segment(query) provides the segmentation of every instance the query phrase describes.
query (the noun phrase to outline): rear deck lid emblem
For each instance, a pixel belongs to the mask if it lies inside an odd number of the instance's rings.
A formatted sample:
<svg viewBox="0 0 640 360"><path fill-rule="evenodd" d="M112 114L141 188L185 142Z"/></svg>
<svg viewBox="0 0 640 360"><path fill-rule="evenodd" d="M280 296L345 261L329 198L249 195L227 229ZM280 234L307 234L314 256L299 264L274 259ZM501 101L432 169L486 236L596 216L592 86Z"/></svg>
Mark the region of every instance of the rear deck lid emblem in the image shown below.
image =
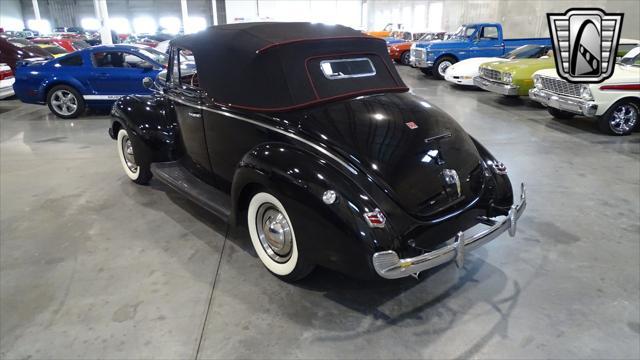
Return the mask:
<svg viewBox="0 0 640 360"><path fill-rule="evenodd" d="M411 121L404 124L410 129L413 130L418 128L418 126L415 122Z"/></svg>

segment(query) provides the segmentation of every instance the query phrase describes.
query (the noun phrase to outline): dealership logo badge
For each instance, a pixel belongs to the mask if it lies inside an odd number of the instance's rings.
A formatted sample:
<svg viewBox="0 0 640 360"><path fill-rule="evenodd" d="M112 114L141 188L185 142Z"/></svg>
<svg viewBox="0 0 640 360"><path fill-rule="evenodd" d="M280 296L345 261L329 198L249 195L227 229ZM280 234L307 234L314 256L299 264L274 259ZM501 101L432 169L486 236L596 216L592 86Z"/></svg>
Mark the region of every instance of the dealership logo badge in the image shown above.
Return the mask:
<svg viewBox="0 0 640 360"><path fill-rule="evenodd" d="M605 13L602 9L592 8L572 8L563 13L551 13L547 14L549 29L553 45L556 69L560 77L570 82L577 83L599 83L612 76L615 65L617 51L623 19L623 13Z"/></svg>

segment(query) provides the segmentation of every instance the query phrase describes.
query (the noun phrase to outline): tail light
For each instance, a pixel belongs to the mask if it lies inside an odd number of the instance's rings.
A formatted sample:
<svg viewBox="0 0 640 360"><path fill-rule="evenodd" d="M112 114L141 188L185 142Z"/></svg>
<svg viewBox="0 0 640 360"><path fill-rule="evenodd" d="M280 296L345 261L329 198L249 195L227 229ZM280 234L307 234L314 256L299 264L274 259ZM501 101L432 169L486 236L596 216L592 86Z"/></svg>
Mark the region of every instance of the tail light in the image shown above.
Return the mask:
<svg viewBox="0 0 640 360"><path fill-rule="evenodd" d="M367 223L370 227L375 228L384 228L385 226L386 218L383 213L378 209L373 210L375 211L365 213L364 216Z"/></svg>
<svg viewBox="0 0 640 360"><path fill-rule="evenodd" d="M13 71L10 69L6 70L0 70L0 80L2 80L9 79L14 77Z"/></svg>

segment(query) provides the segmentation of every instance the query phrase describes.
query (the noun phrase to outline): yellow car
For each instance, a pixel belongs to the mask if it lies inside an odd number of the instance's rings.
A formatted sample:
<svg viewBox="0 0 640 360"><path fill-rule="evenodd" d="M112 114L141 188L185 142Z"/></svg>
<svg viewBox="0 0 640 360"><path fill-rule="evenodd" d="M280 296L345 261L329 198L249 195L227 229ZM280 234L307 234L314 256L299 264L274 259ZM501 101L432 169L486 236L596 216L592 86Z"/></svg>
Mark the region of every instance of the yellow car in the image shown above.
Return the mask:
<svg viewBox="0 0 640 360"><path fill-rule="evenodd" d="M51 54L52 56L56 57L56 58L67 54L68 52L67 50L60 46L56 44L37 44L39 47L45 50Z"/></svg>

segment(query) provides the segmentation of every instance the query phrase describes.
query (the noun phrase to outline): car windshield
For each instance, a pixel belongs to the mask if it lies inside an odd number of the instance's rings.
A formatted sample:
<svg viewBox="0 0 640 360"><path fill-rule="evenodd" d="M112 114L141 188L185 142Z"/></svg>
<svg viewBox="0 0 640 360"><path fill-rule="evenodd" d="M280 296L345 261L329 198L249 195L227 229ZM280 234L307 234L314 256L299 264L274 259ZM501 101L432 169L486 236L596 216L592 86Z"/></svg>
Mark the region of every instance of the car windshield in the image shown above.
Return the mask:
<svg viewBox="0 0 640 360"><path fill-rule="evenodd" d="M535 45L524 45L502 56L502 58L509 59L519 59L534 58L538 58L546 54L549 49L547 46Z"/></svg>
<svg viewBox="0 0 640 360"><path fill-rule="evenodd" d="M640 47L636 47L630 51L616 63L629 66L636 66L640 67Z"/></svg>
<svg viewBox="0 0 640 360"><path fill-rule="evenodd" d="M145 48L143 49L139 49L140 53L141 53L147 57L158 63L159 63L164 66L167 66L169 61L169 56L166 54L158 51L152 48Z"/></svg>
<svg viewBox="0 0 640 360"><path fill-rule="evenodd" d="M477 28L472 27L468 27L462 26L458 28L456 32L451 35L451 38L467 38L471 36L475 33L476 29Z"/></svg>

